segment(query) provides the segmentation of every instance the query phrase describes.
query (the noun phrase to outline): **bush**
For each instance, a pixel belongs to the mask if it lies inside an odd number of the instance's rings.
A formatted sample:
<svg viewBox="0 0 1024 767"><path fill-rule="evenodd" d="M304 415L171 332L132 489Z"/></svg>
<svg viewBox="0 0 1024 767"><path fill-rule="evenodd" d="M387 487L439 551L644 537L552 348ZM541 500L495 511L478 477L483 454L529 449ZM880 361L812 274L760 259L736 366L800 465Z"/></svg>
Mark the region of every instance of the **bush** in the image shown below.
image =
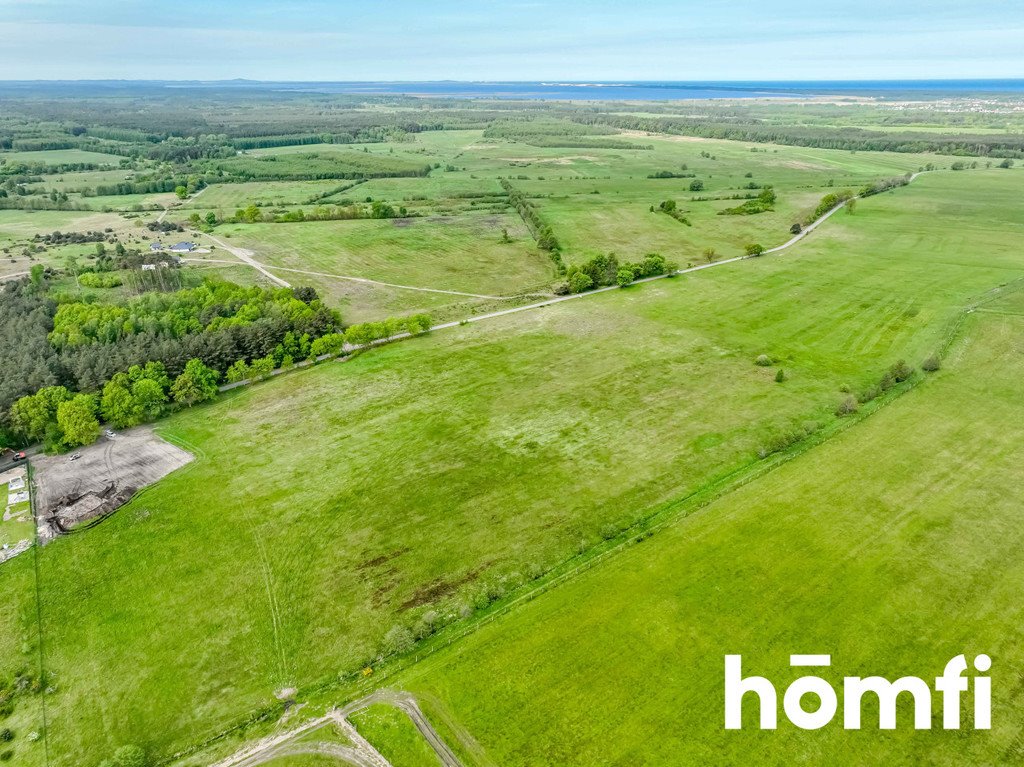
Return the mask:
<svg viewBox="0 0 1024 767"><path fill-rule="evenodd" d="M859 406L856 398L852 396L848 396L840 402L835 411L836 415L842 417L857 412Z"/></svg>
<svg viewBox="0 0 1024 767"><path fill-rule="evenodd" d="M594 288L594 283L589 275L579 272L572 275L569 280L569 288L571 293L581 293Z"/></svg>
<svg viewBox="0 0 1024 767"><path fill-rule="evenodd" d="M934 372L939 370L941 366L941 361L938 355L933 354L925 359L922 363L921 368L926 372Z"/></svg>
<svg viewBox="0 0 1024 767"><path fill-rule="evenodd" d="M900 360L892 366L889 372L896 383L901 383L909 379L913 374L913 370L904 360Z"/></svg>
<svg viewBox="0 0 1024 767"><path fill-rule="evenodd" d="M762 245L754 243L746 245L744 249L747 256L758 256L762 255L765 251L765 249Z"/></svg>
<svg viewBox="0 0 1024 767"><path fill-rule="evenodd" d="M872 385L857 395L857 401L862 404L869 402L875 399L883 393L883 389L876 385Z"/></svg>
<svg viewBox="0 0 1024 767"><path fill-rule="evenodd" d="M629 285L633 282L634 276L632 269L630 269L623 267L618 270L616 280L617 278L617 284L621 287L625 287Z"/></svg>
<svg viewBox="0 0 1024 767"><path fill-rule="evenodd" d="M775 376L775 381L778 383L783 383L786 379L786 375L783 369L780 368L777 372Z"/></svg>
<svg viewBox="0 0 1024 767"><path fill-rule="evenodd" d="M766 354L760 354L755 360L755 365L762 367L767 367L771 366L774 362L773 358Z"/></svg>
<svg viewBox="0 0 1024 767"><path fill-rule="evenodd" d="M126 745L118 749L115 753L113 761L116 767L146 767L149 763L145 753L139 746L131 745Z"/></svg>
<svg viewBox="0 0 1024 767"><path fill-rule="evenodd" d="M385 655L397 655L410 651L414 645L415 641L413 636L409 629L403 626L393 626L386 634L383 641L383 648Z"/></svg>
<svg viewBox="0 0 1024 767"><path fill-rule="evenodd" d="M0 741L5 742L11 742L14 738L14 734L12 730L8 728L4 728L6 729L0 730Z"/></svg>
<svg viewBox="0 0 1024 767"><path fill-rule="evenodd" d="M117 287L123 284L122 280L117 274L109 273L98 274L99 273L82 273L78 278L79 284L85 287L94 288L112 288Z"/></svg>

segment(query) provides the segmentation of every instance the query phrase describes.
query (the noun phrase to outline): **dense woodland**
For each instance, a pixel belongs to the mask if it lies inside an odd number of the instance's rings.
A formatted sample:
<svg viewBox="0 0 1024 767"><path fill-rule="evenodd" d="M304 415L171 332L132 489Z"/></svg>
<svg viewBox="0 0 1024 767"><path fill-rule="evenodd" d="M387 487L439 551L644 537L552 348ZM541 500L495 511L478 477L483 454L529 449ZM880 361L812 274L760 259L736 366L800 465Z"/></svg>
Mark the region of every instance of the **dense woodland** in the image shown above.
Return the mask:
<svg viewBox="0 0 1024 767"><path fill-rule="evenodd" d="M122 304L94 303L57 303L47 293L45 279L25 279L6 283L0 296L0 335L4 340L4 363L0 368L0 414L8 442L41 439L39 432L27 432L11 419L11 408L21 398L49 387L63 387L72 393L98 394L115 375L152 362L159 363L171 381L184 373L191 360L198 360L220 378L236 362L272 357L277 368L286 361L306 359L316 339L340 331L340 316L325 307L312 289L275 289L245 288L223 282L208 282L197 288L168 293L153 292Z"/></svg>

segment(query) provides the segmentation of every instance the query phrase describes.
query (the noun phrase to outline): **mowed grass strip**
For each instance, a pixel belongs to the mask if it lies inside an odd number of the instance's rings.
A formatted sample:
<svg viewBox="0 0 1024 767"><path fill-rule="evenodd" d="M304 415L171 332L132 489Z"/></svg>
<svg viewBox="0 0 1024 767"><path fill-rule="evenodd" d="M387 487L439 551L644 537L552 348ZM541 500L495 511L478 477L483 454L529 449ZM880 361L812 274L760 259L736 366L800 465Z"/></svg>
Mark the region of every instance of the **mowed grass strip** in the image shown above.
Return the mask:
<svg viewBox="0 0 1024 767"><path fill-rule="evenodd" d="M1017 670L1023 661L1019 594L1024 585L1024 568L1017 554L1024 542L1019 381L1024 372L1021 344L1024 315L977 314L951 352L949 367L854 428L515 611L389 683L404 684L465 727L494 762L502 765L863 763L956 765L1017 763L1021 757L1021 708ZM863 731L842 730L842 676L917 676L931 680L959 653L993 656L993 730L973 732L970 696L965 696L962 731L942 731L941 707L935 697L931 732L914 732L909 699L901 700L897 731L879 732L877 703L866 702ZM723 658L742 653L744 674L771 678L779 692L780 722L776 732L759 731L755 696L744 701L744 731L724 731ZM841 694L838 719L818 732L798 731L781 712L782 692L796 677L808 672L826 677ZM830 653L833 668L809 670L789 668L790 653Z"/></svg>

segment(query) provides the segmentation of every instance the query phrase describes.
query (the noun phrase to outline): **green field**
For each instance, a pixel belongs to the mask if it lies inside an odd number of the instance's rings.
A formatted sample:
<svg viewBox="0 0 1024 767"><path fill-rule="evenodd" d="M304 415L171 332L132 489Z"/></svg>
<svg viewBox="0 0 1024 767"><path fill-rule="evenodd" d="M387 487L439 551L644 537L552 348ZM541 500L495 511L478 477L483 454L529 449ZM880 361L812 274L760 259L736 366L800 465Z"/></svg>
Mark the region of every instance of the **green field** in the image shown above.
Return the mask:
<svg viewBox="0 0 1024 767"><path fill-rule="evenodd" d="M12 164L20 162L32 164L38 164L55 165L80 163L84 164L113 165L119 164L123 158L117 155L74 149L65 149L63 150L26 151L10 151L0 152L0 158Z"/></svg>
<svg viewBox="0 0 1024 767"><path fill-rule="evenodd" d="M360 734L368 741L395 767L440 767L441 762L404 712L392 705L380 703L372 705L352 715L349 719Z"/></svg>
<svg viewBox="0 0 1024 767"><path fill-rule="evenodd" d="M289 686L305 687L374 662L392 625L412 626L433 610L443 622L564 563L651 514L670 514L677 500L763 465L757 451L795 430L831 434L842 387L862 390L900 357L916 364L941 346L969 301L1023 275L1018 171L924 175L911 187L863 201L854 215L839 215L793 251L503 318L376 350L345 364L328 364L238 392L165 422L164 433L194 450L200 460L169 477L88 534L59 540L40 552L46 667L60 683L47 700L52 765L95 763L123 742L138 742L159 756L203 740L272 701L274 692ZM523 742L492 740L501 694L484 706L461 670L422 681L489 751L532 764ZM0 586L16 604L2 619L2 646L21 647L33 606L29 560L22 556L0 570ZM731 574L734 538L724 529L704 560L712 571ZM12 723L22 730L39 727L30 697L14 711ZM837 439L848 440L888 418L888 409ZM913 394L917 398L956 376L951 368ZM752 364L761 353L778 360L772 368ZM701 594L719 594L714 579L704 578ZM195 610L195 593L214 595ZM709 509L694 520L718 520ZM780 366L789 380L774 382Z"/></svg>
<svg viewBox="0 0 1024 767"><path fill-rule="evenodd" d="M8 509L10 491L7 484L0 486L0 546L13 546L23 540L33 540L35 533L35 528L31 518L30 505L27 501L10 507L11 519L3 520L4 514Z"/></svg>
<svg viewBox="0 0 1024 767"><path fill-rule="evenodd" d="M998 300L972 315L949 352L947 368L868 420L624 551L621 555L519 608L400 677L407 689L432 701L434 714L455 717L495 765L830 763L959 765L1020 763L1022 705L1012 672L1024 659L1019 640L1024 569L1017 554L1023 544L1019 383L1024 372L1024 314L1018 290L1014 303ZM868 704L862 732L843 731L840 720L813 734L791 726L781 713L778 732L759 732L753 698L745 706L745 731L723 731L723 656L742 653L745 673L767 675L781 692L801 672L788 667L790 653L830 651L833 668L820 673L840 690L842 675L937 676L951 656L988 653L994 660L993 730L914 733L907 705L893 734L877 731L877 705Z"/></svg>
<svg viewBox="0 0 1024 767"><path fill-rule="evenodd" d="M460 217L311 222L280 224L235 225L217 230L231 235L232 243L255 251L260 261L268 265L342 276L354 276L411 286L492 295L512 294L540 286L546 289L555 278L553 267L547 255L538 251L528 231L516 215L467 215ZM507 230L511 242L502 242L502 230Z"/></svg>

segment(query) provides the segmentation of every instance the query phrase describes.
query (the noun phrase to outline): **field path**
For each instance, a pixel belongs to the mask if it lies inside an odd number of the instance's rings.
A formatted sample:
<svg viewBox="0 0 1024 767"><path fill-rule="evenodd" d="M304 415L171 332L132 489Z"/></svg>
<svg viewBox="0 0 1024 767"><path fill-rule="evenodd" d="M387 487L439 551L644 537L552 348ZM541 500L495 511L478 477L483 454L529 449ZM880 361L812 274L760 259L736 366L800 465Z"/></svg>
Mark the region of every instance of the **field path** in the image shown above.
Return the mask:
<svg viewBox="0 0 1024 767"><path fill-rule="evenodd" d="M359 767L393 767L356 729L349 721L348 717L372 705L381 703L391 705L405 713L445 767L463 767L461 762L426 718L414 696L407 692L383 689L352 702L342 708L329 711L326 715L309 721L289 731L267 737L216 763L210 767L254 767L283 756L314 753L320 753L335 756ZM333 724L352 742L353 746L310 741L303 743L294 742L300 737Z"/></svg>
<svg viewBox="0 0 1024 767"><path fill-rule="evenodd" d="M163 222L167 214L173 209L178 207L186 201L184 200L180 200L177 202L169 205L165 205L164 209L158 217L156 222ZM208 187L204 187L186 199L193 199L201 195Z"/></svg>
<svg viewBox="0 0 1024 767"><path fill-rule="evenodd" d="M210 234L196 231L194 234L206 237L225 250L233 255L241 261L257 270L280 287L288 288L292 287L288 282L274 275L270 272L260 263L253 258L253 252L246 249L232 246L226 243L222 240Z"/></svg>
<svg viewBox="0 0 1024 767"><path fill-rule="evenodd" d="M829 218L846 206L845 200L831 209L783 244L766 250L760 256L744 255L682 269L670 273L652 276L634 281L630 286L696 272L784 251L800 242ZM444 323L434 326L433 330L455 327L465 323L477 322L519 312L542 308L565 301L578 299L606 292L623 289L616 285L612 285L585 292L556 297L539 302L471 317L461 320ZM908 184L912 182L925 171L918 171L909 177ZM856 195L851 199L859 199L863 195Z"/></svg>
<svg viewBox="0 0 1024 767"><path fill-rule="evenodd" d="M337 279L379 285L398 289L432 293L436 293L467 297L494 300L499 300L503 297L442 289L426 288L386 282L365 278L333 274L267 265L268 269Z"/></svg>

